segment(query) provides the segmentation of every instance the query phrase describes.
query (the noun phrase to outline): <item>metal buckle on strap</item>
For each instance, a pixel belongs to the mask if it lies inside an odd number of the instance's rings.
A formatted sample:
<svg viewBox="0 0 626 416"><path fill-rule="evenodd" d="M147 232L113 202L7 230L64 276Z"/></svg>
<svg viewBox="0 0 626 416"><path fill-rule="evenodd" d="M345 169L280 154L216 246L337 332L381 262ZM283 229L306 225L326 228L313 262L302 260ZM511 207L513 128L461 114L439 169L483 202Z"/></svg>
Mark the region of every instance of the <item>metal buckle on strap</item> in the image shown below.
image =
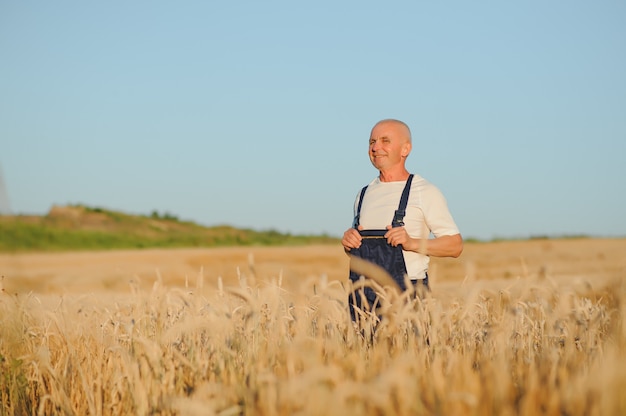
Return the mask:
<svg viewBox="0 0 626 416"><path fill-rule="evenodd" d="M405 224L403 220L406 214L406 210L396 210L395 212L392 226L395 227L400 227L405 225Z"/></svg>

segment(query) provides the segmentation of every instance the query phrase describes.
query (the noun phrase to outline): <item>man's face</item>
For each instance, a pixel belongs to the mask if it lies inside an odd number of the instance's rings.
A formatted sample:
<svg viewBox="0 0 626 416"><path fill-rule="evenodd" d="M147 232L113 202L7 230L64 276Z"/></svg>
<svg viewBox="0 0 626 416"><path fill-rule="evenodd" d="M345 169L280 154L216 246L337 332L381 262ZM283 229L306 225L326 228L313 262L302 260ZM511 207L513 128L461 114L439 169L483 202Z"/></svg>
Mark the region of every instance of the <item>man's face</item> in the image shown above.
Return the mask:
<svg viewBox="0 0 626 416"><path fill-rule="evenodd" d="M369 142L369 156L372 163L378 170L385 170L404 165L404 159L408 154L410 150L410 144L407 138L402 135L402 131L400 127L393 123L382 123L375 126L372 130Z"/></svg>

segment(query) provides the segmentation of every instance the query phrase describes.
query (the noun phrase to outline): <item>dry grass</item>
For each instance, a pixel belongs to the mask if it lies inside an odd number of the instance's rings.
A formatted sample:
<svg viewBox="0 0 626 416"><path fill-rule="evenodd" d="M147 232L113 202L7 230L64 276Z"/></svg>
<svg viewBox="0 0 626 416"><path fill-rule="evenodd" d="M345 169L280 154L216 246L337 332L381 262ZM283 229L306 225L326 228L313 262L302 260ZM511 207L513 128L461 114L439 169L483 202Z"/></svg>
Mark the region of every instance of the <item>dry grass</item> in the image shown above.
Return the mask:
<svg viewBox="0 0 626 416"><path fill-rule="evenodd" d="M151 288L133 280L126 290L93 294L0 293L0 393L3 415L65 414L70 415L222 415L255 414L267 415L318 414L322 415L421 414L469 415L589 415L626 414L626 401L621 394L626 382L626 289L623 278L571 279L546 272L505 279L467 281L461 284L435 286L432 294L422 298L392 295L394 302L379 312L383 319L364 311L360 328L354 328L347 312L348 288L345 282L312 275L300 280L300 284L283 285L280 273L258 273L252 264L233 281L207 278L201 273L181 284L170 284L154 272Z"/></svg>

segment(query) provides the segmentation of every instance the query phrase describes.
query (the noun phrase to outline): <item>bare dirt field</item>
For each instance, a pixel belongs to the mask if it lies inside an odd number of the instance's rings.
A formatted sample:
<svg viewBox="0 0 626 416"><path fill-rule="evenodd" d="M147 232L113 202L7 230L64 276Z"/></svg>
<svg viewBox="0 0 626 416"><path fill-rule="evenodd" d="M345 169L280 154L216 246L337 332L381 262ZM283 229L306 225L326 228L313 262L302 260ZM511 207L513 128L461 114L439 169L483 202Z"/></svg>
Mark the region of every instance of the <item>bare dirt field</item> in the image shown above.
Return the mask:
<svg viewBox="0 0 626 416"><path fill-rule="evenodd" d="M0 254L0 272L3 288L7 293L24 294L29 292L46 294L129 293L131 283L148 289L158 280L169 286L196 286L201 278L204 285L214 285L221 276L225 286L235 284L240 277L262 281L281 279L283 286L288 288L305 281L325 276L329 280L346 280L348 273L348 259L340 245L293 247L245 247L182 249L160 249L84 252L20 254ZM432 259L429 273L433 292L455 288L462 282L487 281L514 281L522 279L547 277L566 282L582 279L588 282L610 279L622 279L626 274L626 239L564 239L551 240L510 241L466 244L462 256L457 259Z"/></svg>

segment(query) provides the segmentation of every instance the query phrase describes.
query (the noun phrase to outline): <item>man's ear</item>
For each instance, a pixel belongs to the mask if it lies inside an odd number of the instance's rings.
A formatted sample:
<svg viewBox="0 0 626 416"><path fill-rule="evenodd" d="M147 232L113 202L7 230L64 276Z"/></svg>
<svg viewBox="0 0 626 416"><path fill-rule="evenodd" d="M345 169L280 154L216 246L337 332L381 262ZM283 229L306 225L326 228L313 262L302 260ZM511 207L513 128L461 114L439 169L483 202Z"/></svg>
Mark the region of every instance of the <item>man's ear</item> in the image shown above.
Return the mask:
<svg viewBox="0 0 626 416"><path fill-rule="evenodd" d="M404 144L401 154L404 157L408 157L409 154L412 148L412 146L410 142L408 142Z"/></svg>

